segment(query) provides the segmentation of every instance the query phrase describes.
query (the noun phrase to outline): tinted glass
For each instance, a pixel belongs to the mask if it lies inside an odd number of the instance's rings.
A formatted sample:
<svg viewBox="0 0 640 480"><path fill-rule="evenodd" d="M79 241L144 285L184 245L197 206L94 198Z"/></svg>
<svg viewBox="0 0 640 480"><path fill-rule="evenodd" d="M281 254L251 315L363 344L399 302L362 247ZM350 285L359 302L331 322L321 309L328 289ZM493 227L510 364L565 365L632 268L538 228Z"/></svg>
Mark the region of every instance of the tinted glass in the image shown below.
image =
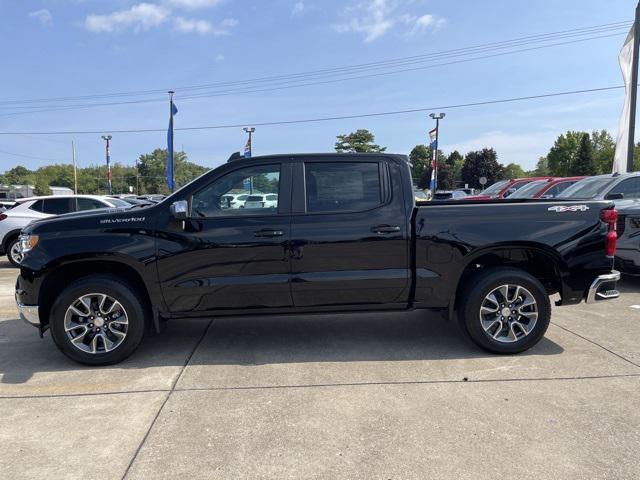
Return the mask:
<svg viewBox="0 0 640 480"><path fill-rule="evenodd" d="M275 194L279 192L280 164L276 165L265 165L243 168L233 171L214 181L193 196L192 207L192 216L199 217L235 216L242 215L268 215L277 213L277 200L266 205L262 205L264 194ZM247 206L244 202L232 201L239 195L247 195L246 202L256 201L261 203ZM260 195L251 195L259 191Z"/></svg>
<svg viewBox="0 0 640 480"><path fill-rule="evenodd" d="M43 200L43 212L48 214L57 215L61 214L68 213L72 211L71 200L70 198L47 198Z"/></svg>
<svg viewBox="0 0 640 480"><path fill-rule="evenodd" d="M640 177L636 177L628 179L622 181L612 188L608 193L621 193L624 195L624 199L631 199L640 198Z"/></svg>
<svg viewBox="0 0 640 480"><path fill-rule="evenodd" d="M96 209L104 208L107 206L94 199L81 197L76 199L77 205L77 210L82 211Z"/></svg>
<svg viewBox="0 0 640 480"><path fill-rule="evenodd" d="M578 182L564 191L559 196L559 198L574 198L587 199L596 197L608 187L611 183L615 181L612 177L609 176L605 177L594 177L585 179Z"/></svg>
<svg viewBox="0 0 640 480"><path fill-rule="evenodd" d="M29 208L29 209L40 212L43 212L43 200L36 200Z"/></svg>
<svg viewBox="0 0 640 480"><path fill-rule="evenodd" d="M546 180L540 180L538 181L533 181L527 184L508 197L510 198L533 198L534 196L547 182Z"/></svg>
<svg viewBox="0 0 640 480"><path fill-rule="evenodd" d="M490 186L483 191L482 194L489 194L498 193L508 182L507 180L503 180L495 183Z"/></svg>
<svg viewBox="0 0 640 480"><path fill-rule="evenodd" d="M576 183L576 181L570 181L568 182L564 182L556 184L545 192L544 192L543 196L547 198L554 198L561 194L562 192L570 187Z"/></svg>
<svg viewBox="0 0 640 480"><path fill-rule="evenodd" d="M381 202L381 186L378 162L330 162L325 163L305 163L306 200L308 212L356 211L369 209L378 206Z"/></svg>

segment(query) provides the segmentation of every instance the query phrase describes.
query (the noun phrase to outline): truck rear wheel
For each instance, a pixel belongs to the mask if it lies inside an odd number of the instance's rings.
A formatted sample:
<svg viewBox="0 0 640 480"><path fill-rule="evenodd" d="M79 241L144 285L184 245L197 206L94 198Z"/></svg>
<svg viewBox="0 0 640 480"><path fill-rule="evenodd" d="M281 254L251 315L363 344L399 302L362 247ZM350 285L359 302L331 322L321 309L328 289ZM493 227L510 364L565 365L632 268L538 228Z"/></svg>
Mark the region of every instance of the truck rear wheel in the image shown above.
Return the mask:
<svg viewBox="0 0 640 480"><path fill-rule="evenodd" d="M477 345L491 352L501 354L510 354L522 352L537 344L544 335L550 322L551 308L549 297L541 283L534 277L519 269L507 267L491 268L474 277L468 288L464 291L458 312L462 329Z"/></svg>
<svg viewBox="0 0 640 480"><path fill-rule="evenodd" d="M115 277L102 275L94 275L78 280L62 291L52 306L50 324L53 340L61 351L72 360L88 365L107 365L117 363L125 359L133 353L143 338L145 325L145 309L135 288Z"/></svg>

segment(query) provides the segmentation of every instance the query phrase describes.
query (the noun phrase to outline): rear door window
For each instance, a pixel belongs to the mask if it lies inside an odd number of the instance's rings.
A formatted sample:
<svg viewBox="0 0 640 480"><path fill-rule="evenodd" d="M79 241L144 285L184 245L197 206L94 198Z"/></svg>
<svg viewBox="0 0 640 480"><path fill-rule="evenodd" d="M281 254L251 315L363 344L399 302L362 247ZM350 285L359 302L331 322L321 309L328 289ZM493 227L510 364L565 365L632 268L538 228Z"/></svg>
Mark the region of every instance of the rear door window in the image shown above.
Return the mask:
<svg viewBox="0 0 640 480"><path fill-rule="evenodd" d="M84 211L88 210L105 208L108 206L95 199L81 197L76 199L77 203L77 211Z"/></svg>
<svg viewBox="0 0 640 480"><path fill-rule="evenodd" d="M58 215L71 212L73 209L71 204L73 200L70 198L47 198L43 200L43 213L54 215Z"/></svg>
<svg viewBox="0 0 640 480"><path fill-rule="evenodd" d="M363 211L379 206L382 202L382 193L379 162L310 162L305 164L306 202L308 213L351 211Z"/></svg>

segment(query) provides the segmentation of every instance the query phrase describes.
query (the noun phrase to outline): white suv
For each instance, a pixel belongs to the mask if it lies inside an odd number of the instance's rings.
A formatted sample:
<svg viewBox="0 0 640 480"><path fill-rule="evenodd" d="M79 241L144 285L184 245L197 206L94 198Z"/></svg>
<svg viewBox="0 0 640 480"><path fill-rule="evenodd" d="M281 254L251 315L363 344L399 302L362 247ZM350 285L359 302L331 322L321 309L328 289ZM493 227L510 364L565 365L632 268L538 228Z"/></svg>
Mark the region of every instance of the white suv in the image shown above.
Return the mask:
<svg viewBox="0 0 640 480"><path fill-rule="evenodd" d="M241 208L250 209L260 209L269 208L273 209L277 208L278 204L278 194L254 194L247 197L244 204Z"/></svg>
<svg viewBox="0 0 640 480"><path fill-rule="evenodd" d="M0 214L0 255L7 253L8 260L15 266L19 266L22 257L18 242L20 231L32 221L39 219L72 212L108 208L128 208L132 205L119 199L90 195L79 195L75 196L53 196L33 197L25 199L16 199L17 205L10 209Z"/></svg>

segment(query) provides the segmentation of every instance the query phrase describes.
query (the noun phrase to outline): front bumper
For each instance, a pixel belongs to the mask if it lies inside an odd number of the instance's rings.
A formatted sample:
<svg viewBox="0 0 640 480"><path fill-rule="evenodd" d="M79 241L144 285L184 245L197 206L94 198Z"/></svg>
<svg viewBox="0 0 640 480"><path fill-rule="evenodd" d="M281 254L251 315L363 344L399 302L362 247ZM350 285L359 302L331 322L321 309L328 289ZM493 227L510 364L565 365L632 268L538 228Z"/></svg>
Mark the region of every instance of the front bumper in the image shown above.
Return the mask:
<svg viewBox="0 0 640 480"><path fill-rule="evenodd" d="M620 280L621 276L620 271L613 270L611 273L600 275L594 280L589 289L586 296L586 303L595 303L599 301L617 298L621 295L616 288L616 282Z"/></svg>
<svg viewBox="0 0 640 480"><path fill-rule="evenodd" d="M26 323L35 327L40 328L41 326L38 307L37 305L25 305L20 302L16 293L16 303L19 313L21 319Z"/></svg>

